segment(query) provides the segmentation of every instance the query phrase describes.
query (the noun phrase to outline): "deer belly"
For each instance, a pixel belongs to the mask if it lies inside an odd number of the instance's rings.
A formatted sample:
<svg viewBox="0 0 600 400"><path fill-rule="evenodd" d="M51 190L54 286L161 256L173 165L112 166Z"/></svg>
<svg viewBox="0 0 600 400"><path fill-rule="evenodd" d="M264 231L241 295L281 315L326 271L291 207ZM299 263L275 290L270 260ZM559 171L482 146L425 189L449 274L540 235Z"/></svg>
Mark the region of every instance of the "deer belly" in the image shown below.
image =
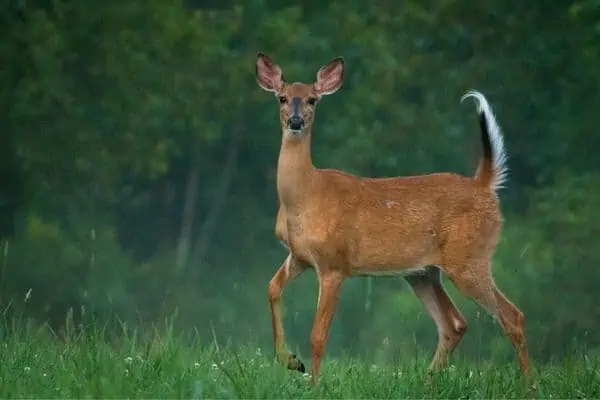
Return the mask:
<svg viewBox="0 0 600 400"><path fill-rule="evenodd" d="M438 236L433 229L421 226L408 227L400 228L391 224L368 225L366 229L358 230L353 239L347 241L348 257L352 271L367 271L379 274L393 274L400 275L410 273L405 271L417 271L421 268L431 265L437 265L440 261L440 252L441 248Z"/></svg>
<svg viewBox="0 0 600 400"><path fill-rule="evenodd" d="M374 268L358 268L352 270L352 275L355 276L380 277L397 277L410 276L423 275L427 273L427 266L421 266L417 267L402 268L396 267Z"/></svg>

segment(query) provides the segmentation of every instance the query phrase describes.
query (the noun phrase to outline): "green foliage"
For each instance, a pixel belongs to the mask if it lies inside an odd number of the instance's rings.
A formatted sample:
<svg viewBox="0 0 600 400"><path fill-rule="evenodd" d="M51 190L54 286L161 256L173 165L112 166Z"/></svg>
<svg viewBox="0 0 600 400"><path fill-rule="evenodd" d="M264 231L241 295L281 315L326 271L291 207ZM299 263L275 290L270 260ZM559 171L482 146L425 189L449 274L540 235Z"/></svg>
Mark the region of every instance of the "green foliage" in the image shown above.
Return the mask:
<svg viewBox="0 0 600 400"><path fill-rule="evenodd" d="M31 317L37 318L41 321L47 321L58 327L67 311L75 309L81 319L87 319L97 313L106 315L113 311L118 311L126 316L124 305L129 302L127 286L132 263L117 243L113 229L103 227L95 228L85 231L85 225L81 219L67 229L68 224L44 220L34 214L29 214L18 240L5 243L3 263L2 295L5 300L12 300L12 309L19 311L27 311Z"/></svg>
<svg viewBox="0 0 600 400"><path fill-rule="evenodd" d="M533 386L523 382L515 369L505 365L486 366L459 362L448 370L430 377L427 373L425 360L419 357L406 361L372 364L350 358L330 359L324 365L319 386L313 387L308 382L309 377L285 369L256 347L248 345L241 348L218 347L197 338L174 335L167 327L166 333L155 332L143 334L125 328L118 343L111 341L102 329L92 329L86 335L74 330L60 342L46 329L12 329L9 335L3 330L0 358L3 367L0 371L0 396L4 398L20 397L53 398L244 398L468 398L594 398L599 396L600 378L597 358L539 367Z"/></svg>

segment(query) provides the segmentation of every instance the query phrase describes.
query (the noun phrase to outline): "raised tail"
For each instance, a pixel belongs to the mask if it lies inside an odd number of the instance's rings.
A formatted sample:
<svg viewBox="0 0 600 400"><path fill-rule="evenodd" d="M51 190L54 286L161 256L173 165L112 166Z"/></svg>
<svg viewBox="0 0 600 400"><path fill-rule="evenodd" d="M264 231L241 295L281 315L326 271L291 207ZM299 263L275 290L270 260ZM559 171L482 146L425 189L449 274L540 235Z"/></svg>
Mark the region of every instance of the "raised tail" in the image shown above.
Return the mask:
<svg viewBox="0 0 600 400"><path fill-rule="evenodd" d="M462 96L461 102L469 97L473 97L477 104L477 109L480 119L481 136L483 148L483 155L474 178L476 182L495 191L502 188L507 179L508 167L506 166L507 156L504 146L502 133L490 106L483 94L474 90L469 90L466 94Z"/></svg>

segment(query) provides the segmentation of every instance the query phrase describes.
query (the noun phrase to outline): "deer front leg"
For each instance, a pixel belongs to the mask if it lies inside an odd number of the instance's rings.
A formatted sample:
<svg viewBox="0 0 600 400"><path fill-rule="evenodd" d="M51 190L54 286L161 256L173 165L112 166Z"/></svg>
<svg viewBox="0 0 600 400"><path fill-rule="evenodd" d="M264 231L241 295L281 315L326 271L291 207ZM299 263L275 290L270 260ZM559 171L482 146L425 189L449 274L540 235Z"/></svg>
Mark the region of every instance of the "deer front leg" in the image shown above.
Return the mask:
<svg viewBox="0 0 600 400"><path fill-rule="evenodd" d="M286 345L280 305L281 295L283 290L289 281L300 275L306 268L290 253L286 259L270 281L268 287L268 292L271 310L272 323L275 353L275 356L278 361L286 365L290 369L305 372L305 368L303 363L297 359L295 354L291 353Z"/></svg>
<svg viewBox="0 0 600 400"><path fill-rule="evenodd" d="M312 381L313 385L317 383L320 372L320 366L322 358L324 354L327 341L332 320L336 310L341 287L345 277L343 274L335 271L329 271L323 274L319 274L319 294L315 318L311 334Z"/></svg>

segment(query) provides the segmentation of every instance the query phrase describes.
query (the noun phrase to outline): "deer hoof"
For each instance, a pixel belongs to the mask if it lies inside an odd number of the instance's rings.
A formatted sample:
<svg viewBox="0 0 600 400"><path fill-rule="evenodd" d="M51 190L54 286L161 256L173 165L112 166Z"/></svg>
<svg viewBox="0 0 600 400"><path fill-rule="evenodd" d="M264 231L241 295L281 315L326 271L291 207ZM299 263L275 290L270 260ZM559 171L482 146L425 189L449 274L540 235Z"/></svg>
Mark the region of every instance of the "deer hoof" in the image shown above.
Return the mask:
<svg viewBox="0 0 600 400"><path fill-rule="evenodd" d="M297 358L296 354L291 353L288 362L288 369L295 370L296 370L302 373L305 373L305 365L298 359Z"/></svg>

